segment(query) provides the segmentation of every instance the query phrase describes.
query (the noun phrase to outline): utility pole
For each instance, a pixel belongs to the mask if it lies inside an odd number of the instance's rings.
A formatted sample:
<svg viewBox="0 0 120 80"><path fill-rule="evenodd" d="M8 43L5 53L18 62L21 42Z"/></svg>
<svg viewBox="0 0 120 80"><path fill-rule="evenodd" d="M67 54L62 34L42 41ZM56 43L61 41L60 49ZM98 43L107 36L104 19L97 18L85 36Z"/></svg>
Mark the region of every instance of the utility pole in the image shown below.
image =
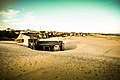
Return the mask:
<svg viewBox="0 0 120 80"><path fill-rule="evenodd" d="M40 27L40 32L41 30L41 25Z"/></svg>

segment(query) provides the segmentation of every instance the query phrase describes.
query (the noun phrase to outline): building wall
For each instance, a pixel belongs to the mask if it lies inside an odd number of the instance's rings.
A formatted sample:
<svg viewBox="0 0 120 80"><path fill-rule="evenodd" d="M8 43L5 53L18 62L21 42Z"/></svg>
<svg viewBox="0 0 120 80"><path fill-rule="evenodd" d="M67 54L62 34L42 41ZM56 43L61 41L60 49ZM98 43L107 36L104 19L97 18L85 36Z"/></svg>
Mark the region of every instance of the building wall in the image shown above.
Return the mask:
<svg viewBox="0 0 120 80"><path fill-rule="evenodd" d="M23 45L28 46L28 40L31 38L29 36L23 35L23 39L24 39Z"/></svg>
<svg viewBox="0 0 120 80"><path fill-rule="evenodd" d="M20 40L24 39L23 40L23 42L18 43L20 42L16 43L20 45L28 46L28 39L30 39L30 37L26 35L20 34L17 39Z"/></svg>

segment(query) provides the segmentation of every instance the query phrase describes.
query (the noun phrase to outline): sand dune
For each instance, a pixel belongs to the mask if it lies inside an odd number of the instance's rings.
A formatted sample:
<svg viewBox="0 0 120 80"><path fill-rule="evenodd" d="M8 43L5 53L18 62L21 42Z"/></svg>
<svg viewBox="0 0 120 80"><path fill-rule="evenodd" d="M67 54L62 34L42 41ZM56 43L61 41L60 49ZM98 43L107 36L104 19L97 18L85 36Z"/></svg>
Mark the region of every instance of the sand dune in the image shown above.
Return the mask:
<svg viewBox="0 0 120 80"><path fill-rule="evenodd" d="M117 39L109 36L109 37L83 37L70 37L58 38L64 41L65 45L65 50L63 51L57 51L53 52L47 51L33 50L26 47L17 45L14 41L0 41L0 80L119 80L120 78L120 52L120 41L118 37Z"/></svg>

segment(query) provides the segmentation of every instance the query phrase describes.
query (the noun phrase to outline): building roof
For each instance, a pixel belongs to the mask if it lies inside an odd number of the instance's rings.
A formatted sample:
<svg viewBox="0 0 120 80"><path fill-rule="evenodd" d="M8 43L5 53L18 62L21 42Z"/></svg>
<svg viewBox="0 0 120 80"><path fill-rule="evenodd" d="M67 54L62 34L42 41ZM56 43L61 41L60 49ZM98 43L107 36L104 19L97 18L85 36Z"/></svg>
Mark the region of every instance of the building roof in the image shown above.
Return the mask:
<svg viewBox="0 0 120 80"><path fill-rule="evenodd" d="M39 36L37 34L33 33L20 33L20 34L17 39L23 39L24 37L22 36L26 36L30 39L38 39Z"/></svg>

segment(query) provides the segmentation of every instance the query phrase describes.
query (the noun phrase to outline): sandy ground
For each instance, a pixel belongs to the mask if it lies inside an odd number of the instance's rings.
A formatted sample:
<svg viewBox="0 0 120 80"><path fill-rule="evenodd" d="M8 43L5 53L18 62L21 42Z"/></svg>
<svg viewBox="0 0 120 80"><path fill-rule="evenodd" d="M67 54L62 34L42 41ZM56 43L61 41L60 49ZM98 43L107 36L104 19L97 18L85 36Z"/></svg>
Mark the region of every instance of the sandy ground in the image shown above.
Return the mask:
<svg viewBox="0 0 120 80"><path fill-rule="evenodd" d="M14 41L0 41L0 80L120 80L120 37L110 36L99 36L95 37L70 37L58 38L56 39L63 40L65 44L65 51L58 51L54 52L46 51L33 50L26 47L17 45Z"/></svg>

